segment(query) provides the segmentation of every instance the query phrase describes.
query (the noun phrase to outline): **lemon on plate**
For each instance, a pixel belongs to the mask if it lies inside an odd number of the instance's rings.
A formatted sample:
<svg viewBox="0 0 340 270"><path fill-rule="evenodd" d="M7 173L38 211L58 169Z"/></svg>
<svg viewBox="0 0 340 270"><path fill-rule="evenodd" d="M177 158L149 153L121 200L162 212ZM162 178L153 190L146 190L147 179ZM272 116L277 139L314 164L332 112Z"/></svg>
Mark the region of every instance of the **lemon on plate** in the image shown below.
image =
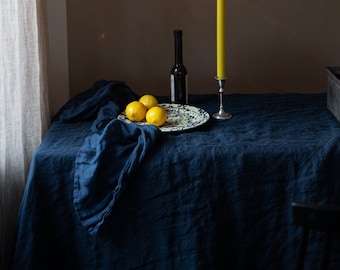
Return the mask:
<svg viewBox="0 0 340 270"><path fill-rule="evenodd" d="M148 109L152 108L153 107L158 106L158 102L157 98L152 95L148 94L144 95L139 99L139 103L140 102Z"/></svg>
<svg viewBox="0 0 340 270"><path fill-rule="evenodd" d="M167 116L166 110L158 106L154 106L148 110L145 117L147 122L147 123L152 124L159 127L161 126L165 123Z"/></svg>
<svg viewBox="0 0 340 270"><path fill-rule="evenodd" d="M147 109L141 102L137 101L131 101L126 107L125 111L126 115L130 121L136 122L143 121L145 118L147 111Z"/></svg>

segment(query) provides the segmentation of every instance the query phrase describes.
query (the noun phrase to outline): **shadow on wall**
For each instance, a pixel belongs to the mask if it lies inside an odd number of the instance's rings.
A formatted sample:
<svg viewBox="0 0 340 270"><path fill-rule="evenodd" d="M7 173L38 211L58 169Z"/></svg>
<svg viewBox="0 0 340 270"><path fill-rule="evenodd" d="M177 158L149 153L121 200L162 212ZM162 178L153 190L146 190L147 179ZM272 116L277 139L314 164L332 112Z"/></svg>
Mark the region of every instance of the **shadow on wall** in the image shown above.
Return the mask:
<svg viewBox="0 0 340 270"><path fill-rule="evenodd" d="M183 38L184 62L188 70L190 93L216 93L218 89L215 79L215 2L199 0L162 2L154 0L140 2L119 0L115 1L104 0L93 2L68 1L68 28L70 83L71 95L87 89L98 79L124 80L132 89L141 94L146 93L161 95L170 95L169 73L174 60L173 29L182 29L184 33ZM226 90L230 93L301 92L326 92L326 66L334 66L340 63L340 36L334 35L340 22L337 12L340 8L340 1L332 1L311 3L307 0L277 3L269 0L253 2L243 1L227 1L227 70L228 78Z"/></svg>

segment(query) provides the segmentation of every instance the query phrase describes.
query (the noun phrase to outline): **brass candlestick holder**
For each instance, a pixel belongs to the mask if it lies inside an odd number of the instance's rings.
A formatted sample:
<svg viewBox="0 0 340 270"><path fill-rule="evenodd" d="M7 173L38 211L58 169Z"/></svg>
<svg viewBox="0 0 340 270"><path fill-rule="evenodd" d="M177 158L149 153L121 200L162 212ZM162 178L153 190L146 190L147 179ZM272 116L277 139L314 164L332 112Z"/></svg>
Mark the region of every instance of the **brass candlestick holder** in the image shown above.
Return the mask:
<svg viewBox="0 0 340 270"><path fill-rule="evenodd" d="M224 111L223 102L223 98L225 83L226 79L217 78L217 77L214 79L218 80L219 86L219 111L213 114L213 118L221 120L231 119L232 115Z"/></svg>

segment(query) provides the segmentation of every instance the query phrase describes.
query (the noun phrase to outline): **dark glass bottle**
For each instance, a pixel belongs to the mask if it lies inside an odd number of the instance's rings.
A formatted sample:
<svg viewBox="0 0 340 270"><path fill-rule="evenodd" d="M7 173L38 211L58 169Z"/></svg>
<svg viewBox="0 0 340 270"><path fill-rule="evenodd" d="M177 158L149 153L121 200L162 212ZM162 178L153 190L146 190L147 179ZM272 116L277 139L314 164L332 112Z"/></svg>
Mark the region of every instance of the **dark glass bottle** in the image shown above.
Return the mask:
<svg viewBox="0 0 340 270"><path fill-rule="evenodd" d="M187 78L187 70L183 64L182 41L182 30L174 30L175 50L175 64L172 68L170 77L171 85L171 102L173 103L188 104Z"/></svg>

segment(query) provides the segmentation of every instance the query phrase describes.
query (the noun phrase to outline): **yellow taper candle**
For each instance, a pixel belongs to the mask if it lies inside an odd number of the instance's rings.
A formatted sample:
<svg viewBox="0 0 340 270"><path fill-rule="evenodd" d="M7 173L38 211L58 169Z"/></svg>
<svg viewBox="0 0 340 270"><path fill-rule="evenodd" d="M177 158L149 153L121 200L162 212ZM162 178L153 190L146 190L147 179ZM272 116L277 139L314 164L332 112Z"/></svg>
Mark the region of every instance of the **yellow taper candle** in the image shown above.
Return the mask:
<svg viewBox="0 0 340 270"><path fill-rule="evenodd" d="M217 20L216 29L216 33L217 55L217 79L226 79L226 67L225 62L226 58L225 45L225 38L226 16L226 0L217 0L217 11L216 16Z"/></svg>

